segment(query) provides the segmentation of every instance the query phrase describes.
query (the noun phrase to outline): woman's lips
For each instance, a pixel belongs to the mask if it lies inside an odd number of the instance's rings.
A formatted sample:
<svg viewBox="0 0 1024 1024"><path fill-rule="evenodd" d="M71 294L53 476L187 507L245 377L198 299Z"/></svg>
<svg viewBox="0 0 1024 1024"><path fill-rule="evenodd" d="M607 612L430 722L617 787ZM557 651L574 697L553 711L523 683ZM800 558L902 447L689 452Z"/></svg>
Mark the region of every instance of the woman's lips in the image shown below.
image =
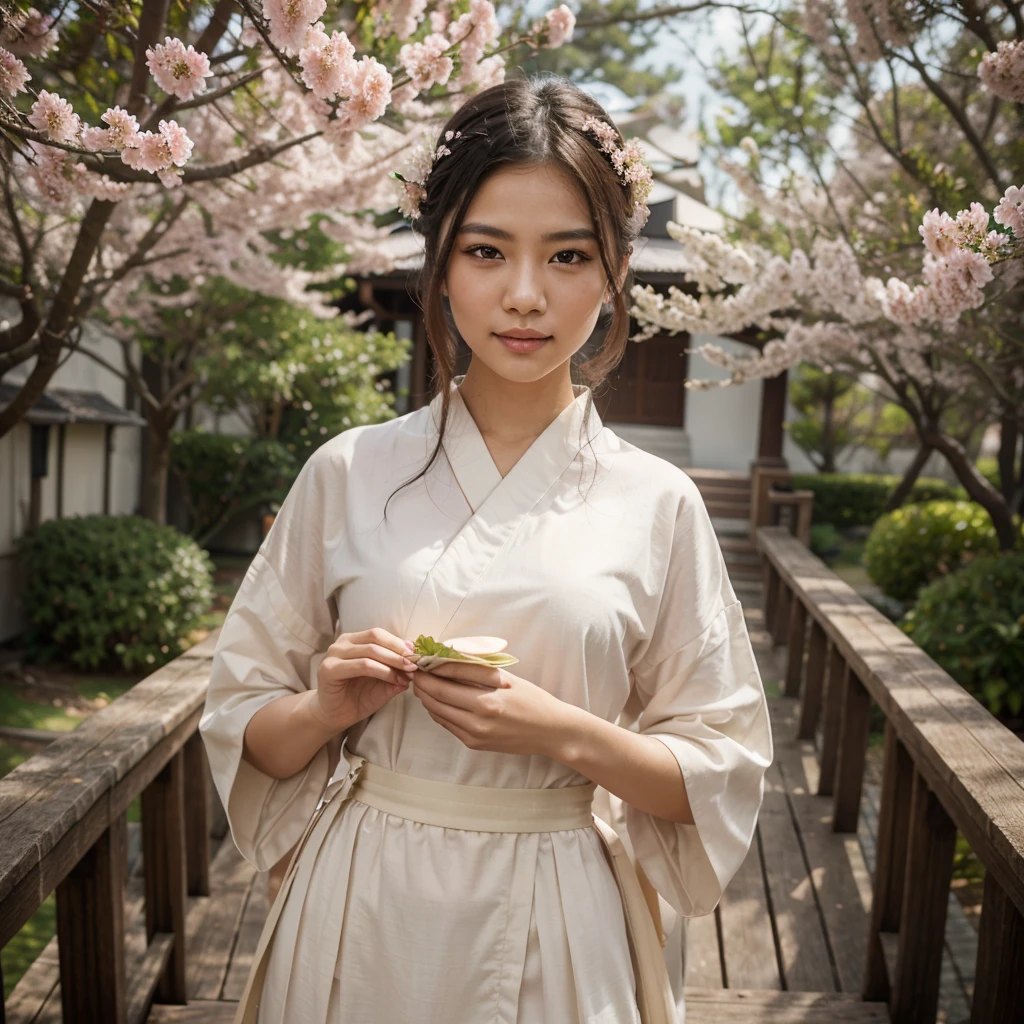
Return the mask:
<svg viewBox="0 0 1024 1024"><path fill-rule="evenodd" d="M518 353L527 353L535 351L544 345L547 341L551 340L551 336L540 338L531 338L527 339L511 337L506 335L496 334L495 336L511 351Z"/></svg>

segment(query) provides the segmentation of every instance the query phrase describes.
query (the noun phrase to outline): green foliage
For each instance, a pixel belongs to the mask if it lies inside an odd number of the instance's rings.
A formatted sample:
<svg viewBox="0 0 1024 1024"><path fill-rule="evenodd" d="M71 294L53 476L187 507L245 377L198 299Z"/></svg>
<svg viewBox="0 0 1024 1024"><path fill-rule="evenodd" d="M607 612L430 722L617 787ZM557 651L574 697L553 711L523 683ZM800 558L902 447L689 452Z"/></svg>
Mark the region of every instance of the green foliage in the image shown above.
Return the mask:
<svg viewBox="0 0 1024 1024"><path fill-rule="evenodd" d="M187 430L172 435L171 468L181 481L188 515L187 531L202 545L222 526L241 513L281 502L297 473L297 458L279 441L207 433L201 430Z"/></svg>
<svg viewBox="0 0 1024 1024"><path fill-rule="evenodd" d="M90 516L48 521L21 541L26 582L22 602L29 624L25 640L30 656L42 660L63 655L76 666L93 668L117 662L126 669L158 667L189 648L188 636L213 601L212 562L194 541L173 528L136 517Z"/></svg>
<svg viewBox="0 0 1024 1024"><path fill-rule="evenodd" d="M829 523L841 530L856 526L869 526L884 514L887 500L902 478L895 475L869 474L795 474L792 479L792 487L797 490L810 490L814 492L813 520L814 524ZM922 478L915 482L907 504L938 500L956 500L966 497L963 489L940 480Z"/></svg>
<svg viewBox="0 0 1024 1024"><path fill-rule="evenodd" d="M258 437L280 441L303 462L319 445L349 427L388 420L394 416L394 397L387 380L379 379L409 359L411 344L388 333L364 332L346 326L339 320L318 320L306 310L274 298L250 297L249 301L237 304L231 317L223 320L213 334L201 365L206 381L202 398L220 413L239 413Z"/></svg>
<svg viewBox="0 0 1024 1024"><path fill-rule="evenodd" d="M968 565L921 589L914 607L901 622L902 628L940 665L994 714L1020 717L1024 711L1024 552L979 556Z"/></svg>
<svg viewBox="0 0 1024 1024"><path fill-rule="evenodd" d="M890 597L906 601L913 601L921 587L939 577L953 572L977 554L998 551L998 543L995 530L987 511L979 505L964 501L931 501L902 508L879 519L875 524L865 546L863 561L870 578Z"/></svg>
<svg viewBox="0 0 1024 1024"><path fill-rule="evenodd" d="M859 383L854 376L821 369L809 364L801 364L792 375L788 397L801 416L785 424L790 435L821 472L835 472L836 461L843 452L853 447L866 447L885 457L896 443L913 440L914 435L912 423L906 412Z"/></svg>
<svg viewBox="0 0 1024 1024"><path fill-rule="evenodd" d="M838 551L842 542L842 536L832 523L818 523L812 525L810 531L810 547L815 556L824 557Z"/></svg>

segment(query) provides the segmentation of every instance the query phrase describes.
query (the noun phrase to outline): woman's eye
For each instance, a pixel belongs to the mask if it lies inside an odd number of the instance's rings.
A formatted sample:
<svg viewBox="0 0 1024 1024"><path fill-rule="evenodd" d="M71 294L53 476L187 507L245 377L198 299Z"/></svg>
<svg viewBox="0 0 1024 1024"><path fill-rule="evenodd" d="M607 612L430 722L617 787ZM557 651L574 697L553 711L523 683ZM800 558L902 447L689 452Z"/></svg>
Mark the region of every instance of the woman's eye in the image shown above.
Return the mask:
<svg viewBox="0 0 1024 1024"><path fill-rule="evenodd" d="M563 250L555 255L554 259L564 265L572 265L579 262L589 261L590 257L581 251L577 250ZM571 257L566 261L561 257ZM574 260L573 257L579 257L579 260Z"/></svg>
<svg viewBox="0 0 1024 1024"><path fill-rule="evenodd" d="M486 245L479 245L470 248L465 251L469 254L476 255L485 260L493 260L495 256L501 256L496 248Z"/></svg>

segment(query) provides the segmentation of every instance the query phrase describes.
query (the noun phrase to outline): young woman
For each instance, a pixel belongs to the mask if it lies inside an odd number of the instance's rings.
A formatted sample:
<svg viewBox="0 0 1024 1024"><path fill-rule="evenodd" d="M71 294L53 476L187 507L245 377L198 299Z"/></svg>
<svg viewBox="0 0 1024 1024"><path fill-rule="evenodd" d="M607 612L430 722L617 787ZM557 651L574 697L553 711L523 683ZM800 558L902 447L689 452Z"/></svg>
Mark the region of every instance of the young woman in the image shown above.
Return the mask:
<svg viewBox="0 0 1024 1024"><path fill-rule="evenodd" d="M628 333L628 255L644 216L645 170L598 104L563 79L513 80L471 98L447 124L425 179L405 185L427 249L421 293L439 390L429 406L383 424L351 429L323 446L304 467L244 580L221 633L200 731L241 854L265 871L303 838L270 915L238 1019L268 1024L554 1024L675 1020L652 917L614 833L590 816L595 784L622 799L635 858L655 889L683 915L709 914L749 848L772 750L765 698L745 627L705 506L686 473L626 443L600 423L591 391L621 359ZM451 662L424 672L406 657L419 637L499 636L519 660L512 670ZM588 362L573 361L611 306L602 349ZM465 377L452 379L457 336L473 351ZM640 713L635 732L615 724L629 698Z"/></svg>

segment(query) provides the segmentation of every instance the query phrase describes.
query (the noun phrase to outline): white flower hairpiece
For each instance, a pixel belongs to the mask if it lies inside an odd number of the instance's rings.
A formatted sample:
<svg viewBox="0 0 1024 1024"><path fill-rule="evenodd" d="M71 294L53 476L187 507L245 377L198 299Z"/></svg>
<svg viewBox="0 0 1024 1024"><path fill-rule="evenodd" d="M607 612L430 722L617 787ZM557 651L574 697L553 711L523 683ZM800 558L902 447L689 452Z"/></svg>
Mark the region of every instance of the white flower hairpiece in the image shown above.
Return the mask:
<svg viewBox="0 0 1024 1024"><path fill-rule="evenodd" d="M618 146L618 133L613 126L595 116L588 116L582 126L584 131L589 131L597 138L600 150L608 154L621 181L629 190L634 210L629 221L629 228L637 234L647 221L650 212L646 202L653 189L653 174L651 168L644 160L642 146L638 139L632 137L622 146Z"/></svg>
<svg viewBox="0 0 1024 1024"><path fill-rule="evenodd" d="M448 143L462 137L462 132L449 130L444 133L443 139L439 138L431 144L425 138L415 147L401 172L396 171L393 176L399 184L399 209L404 216L413 222L419 218L421 205L426 196L426 182L437 160L451 153Z"/></svg>

